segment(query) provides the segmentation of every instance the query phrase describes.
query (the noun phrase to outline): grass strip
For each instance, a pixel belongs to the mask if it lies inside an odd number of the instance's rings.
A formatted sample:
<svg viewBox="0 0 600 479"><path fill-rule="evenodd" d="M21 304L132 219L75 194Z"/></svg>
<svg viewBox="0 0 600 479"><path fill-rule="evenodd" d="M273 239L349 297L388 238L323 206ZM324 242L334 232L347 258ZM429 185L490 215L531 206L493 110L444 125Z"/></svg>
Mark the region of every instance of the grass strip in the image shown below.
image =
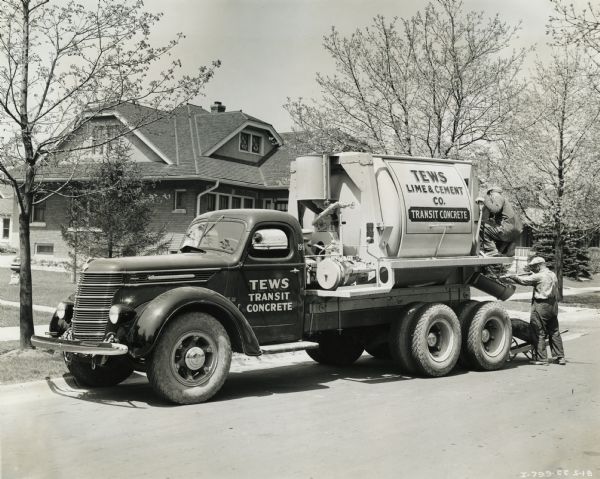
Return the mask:
<svg viewBox="0 0 600 479"><path fill-rule="evenodd" d="M0 343L0 384L20 383L45 379L59 377L68 372L61 353L30 349L20 350L18 341L4 341Z"/></svg>

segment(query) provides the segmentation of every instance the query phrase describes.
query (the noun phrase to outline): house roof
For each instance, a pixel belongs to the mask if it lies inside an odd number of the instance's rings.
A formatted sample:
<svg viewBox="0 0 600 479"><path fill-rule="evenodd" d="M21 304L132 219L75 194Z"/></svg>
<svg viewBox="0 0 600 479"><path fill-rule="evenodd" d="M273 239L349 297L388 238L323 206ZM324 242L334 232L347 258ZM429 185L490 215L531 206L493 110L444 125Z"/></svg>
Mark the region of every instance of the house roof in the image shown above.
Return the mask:
<svg viewBox="0 0 600 479"><path fill-rule="evenodd" d="M289 150L283 146L283 139L270 124L241 111L233 111L212 113L199 106L190 104L183 105L168 113L141 105L128 103L123 104L103 113L101 117L116 117L130 128L162 161L152 161L138 163L143 175L152 178L192 178L213 180L259 188L286 188L289 182ZM244 128L257 128L267 130L277 143L275 151L255 163L250 163L239 160L210 156L220 147ZM69 178L74 166L67 165L45 167L42 176L47 181ZM74 179L85 179L89 164L80 163L76 168Z"/></svg>

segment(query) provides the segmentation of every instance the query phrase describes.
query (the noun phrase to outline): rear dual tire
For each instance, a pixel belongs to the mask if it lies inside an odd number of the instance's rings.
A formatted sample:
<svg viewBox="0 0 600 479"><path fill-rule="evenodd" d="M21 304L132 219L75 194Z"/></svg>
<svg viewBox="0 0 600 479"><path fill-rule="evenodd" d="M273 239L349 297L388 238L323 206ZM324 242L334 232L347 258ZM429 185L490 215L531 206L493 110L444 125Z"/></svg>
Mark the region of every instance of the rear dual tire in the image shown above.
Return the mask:
<svg viewBox="0 0 600 479"><path fill-rule="evenodd" d="M461 338L460 324L456 315L448 306L440 303L429 304L413 303L401 311L398 319L392 326L390 333L390 349L393 357L402 371L408 374L418 374L431 377L439 377L448 374L454 367L460 354Z"/></svg>
<svg viewBox="0 0 600 479"><path fill-rule="evenodd" d="M463 330L466 335L466 341L463 348L463 358L472 368L489 371L501 369L509 357L512 338L512 329L511 320L505 308L499 302L485 302L479 304Z"/></svg>

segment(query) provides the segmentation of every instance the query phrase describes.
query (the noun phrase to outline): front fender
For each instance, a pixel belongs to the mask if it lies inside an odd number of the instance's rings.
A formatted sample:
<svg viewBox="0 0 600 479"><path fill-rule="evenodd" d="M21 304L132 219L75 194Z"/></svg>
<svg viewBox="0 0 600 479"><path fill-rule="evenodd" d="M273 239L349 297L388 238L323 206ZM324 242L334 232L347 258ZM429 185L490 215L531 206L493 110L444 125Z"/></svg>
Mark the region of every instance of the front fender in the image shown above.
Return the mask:
<svg viewBox="0 0 600 479"><path fill-rule="evenodd" d="M171 289L159 295L147 305L129 331L127 339L131 354L135 357L143 357L149 354L156 343L161 331L168 321L182 311L194 308L201 310L207 310L212 313L218 312L218 318L231 336L234 332L238 337L231 337L233 343L238 338L245 354L256 356L261 354L257 338L247 320L239 310L229 299L214 291L206 288L189 286Z"/></svg>

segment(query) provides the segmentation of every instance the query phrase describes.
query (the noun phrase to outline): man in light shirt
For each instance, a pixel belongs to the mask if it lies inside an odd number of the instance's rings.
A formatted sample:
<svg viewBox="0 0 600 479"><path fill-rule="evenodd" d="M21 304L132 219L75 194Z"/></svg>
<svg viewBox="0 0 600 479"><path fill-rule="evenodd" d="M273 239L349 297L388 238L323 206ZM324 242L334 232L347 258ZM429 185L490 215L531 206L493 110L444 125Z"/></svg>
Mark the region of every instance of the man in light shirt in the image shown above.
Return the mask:
<svg viewBox="0 0 600 479"><path fill-rule="evenodd" d="M543 258L535 257L528 263L532 274L526 276L508 275L504 278L522 285L533 286L533 292L530 321L530 325L533 342L534 364L548 364L545 340L548 338L553 358L557 364L565 365L563 344L559 329L558 318L558 283L556 275L548 269Z"/></svg>

